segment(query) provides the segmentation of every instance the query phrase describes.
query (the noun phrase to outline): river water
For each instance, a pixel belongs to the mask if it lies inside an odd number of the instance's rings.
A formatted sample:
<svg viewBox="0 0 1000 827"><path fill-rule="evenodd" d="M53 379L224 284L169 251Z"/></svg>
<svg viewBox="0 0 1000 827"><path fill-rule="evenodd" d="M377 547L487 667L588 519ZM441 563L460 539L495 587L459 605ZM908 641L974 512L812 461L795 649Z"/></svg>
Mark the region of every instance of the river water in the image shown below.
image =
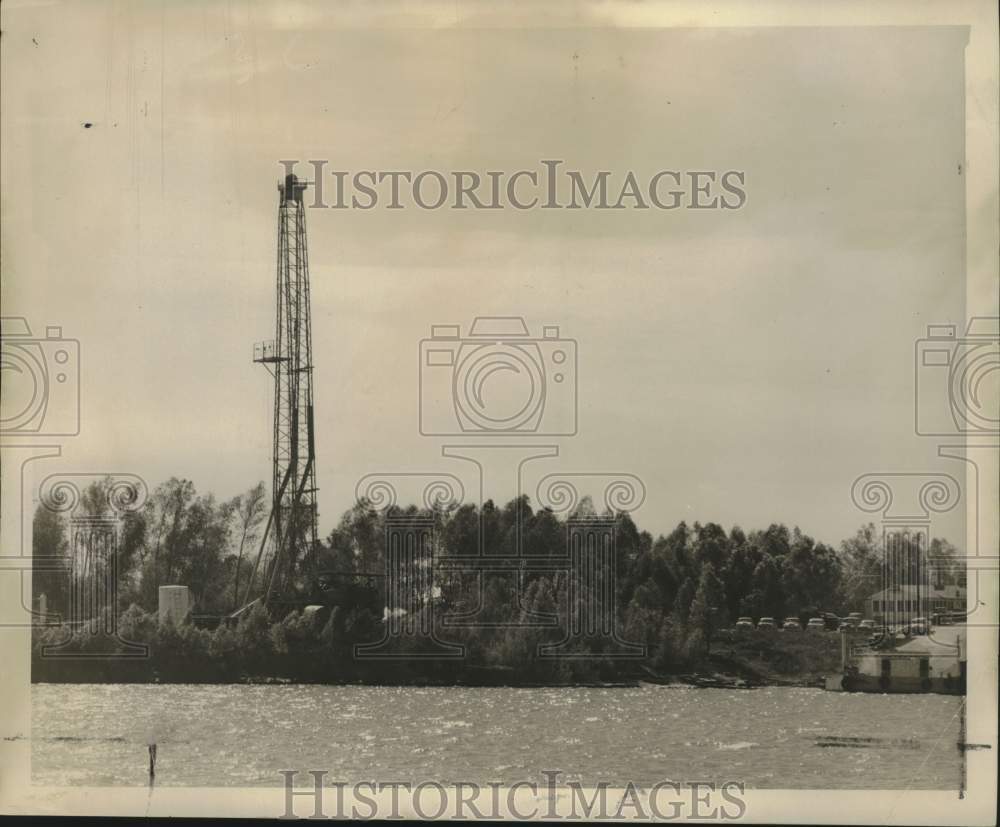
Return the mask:
<svg viewBox="0 0 1000 827"><path fill-rule="evenodd" d="M280 785L282 769L326 769L333 781L539 781L541 770L561 770L566 781L651 783L662 780L738 780L756 788L959 789L962 763L959 743L964 698L948 696L852 694L793 688L738 690L648 686L636 688L419 688L303 685L38 685L33 686L32 771L36 783L62 785L146 785L148 738L158 742L157 785Z"/></svg>

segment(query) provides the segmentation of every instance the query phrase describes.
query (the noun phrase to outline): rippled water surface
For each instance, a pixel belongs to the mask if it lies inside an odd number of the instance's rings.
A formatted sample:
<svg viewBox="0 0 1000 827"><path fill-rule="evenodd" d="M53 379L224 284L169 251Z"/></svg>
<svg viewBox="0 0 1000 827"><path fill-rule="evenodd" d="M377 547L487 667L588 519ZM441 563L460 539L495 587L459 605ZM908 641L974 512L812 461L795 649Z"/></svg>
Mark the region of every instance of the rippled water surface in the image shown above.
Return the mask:
<svg viewBox="0 0 1000 827"><path fill-rule="evenodd" d="M334 780L538 781L542 769L563 771L567 781L743 780L752 788L869 788L958 789L962 756L958 749L963 698L931 695L900 696L836 693L812 689L774 688L735 690L648 686L631 689L569 688L413 688L348 686L44 685L33 686L32 765L36 783L96 785L144 785L147 780L147 737L158 741L157 785L278 785L280 769L327 769Z"/></svg>

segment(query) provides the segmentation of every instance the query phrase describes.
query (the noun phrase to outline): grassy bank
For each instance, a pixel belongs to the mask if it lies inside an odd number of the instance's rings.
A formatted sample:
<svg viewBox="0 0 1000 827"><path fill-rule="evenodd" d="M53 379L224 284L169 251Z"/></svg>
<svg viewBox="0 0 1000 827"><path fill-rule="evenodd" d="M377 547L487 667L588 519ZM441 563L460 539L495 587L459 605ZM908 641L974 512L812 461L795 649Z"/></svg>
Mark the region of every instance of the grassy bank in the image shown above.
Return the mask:
<svg viewBox="0 0 1000 827"><path fill-rule="evenodd" d="M710 671L739 678L753 684L782 685L822 685L825 676L841 671L840 633L824 631L781 632L761 630L752 630L747 632L727 635L713 641L711 652L700 664L701 672Z"/></svg>
<svg viewBox="0 0 1000 827"><path fill-rule="evenodd" d="M385 627L366 613L331 611L310 616L292 612L283 620L273 623L263 610L250 612L237 623L206 630L188 622L175 626L133 607L119 619L120 638L148 646L148 656L133 658L98 657L122 646L109 639L62 627L35 629L32 674L35 682L101 682L226 683L271 681L408 685L539 685L629 683L639 680L684 681L704 685L811 685L839 669L839 635L822 632L774 632L720 633L707 649L651 651L644 661L618 661L581 648L581 659L537 658L538 644L558 638L559 630L511 629L498 647L487 650L476 647L471 634L461 657L422 659L432 641L411 640L407 649L392 649L393 658L357 658L355 647L380 640Z"/></svg>

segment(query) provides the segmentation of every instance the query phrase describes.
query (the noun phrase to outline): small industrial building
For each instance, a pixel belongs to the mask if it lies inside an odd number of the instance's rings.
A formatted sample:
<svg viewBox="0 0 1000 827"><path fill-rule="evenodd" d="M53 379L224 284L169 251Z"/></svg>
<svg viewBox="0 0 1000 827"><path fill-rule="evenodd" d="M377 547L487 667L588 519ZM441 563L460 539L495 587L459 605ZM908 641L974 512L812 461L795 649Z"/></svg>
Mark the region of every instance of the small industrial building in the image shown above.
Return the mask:
<svg viewBox="0 0 1000 827"><path fill-rule="evenodd" d="M850 669L845 669L843 688L858 691L894 692L934 692L950 694L961 694L965 692L966 670L966 631L964 626L947 626L934 629L930 634L919 636L888 651L871 650L854 655Z"/></svg>

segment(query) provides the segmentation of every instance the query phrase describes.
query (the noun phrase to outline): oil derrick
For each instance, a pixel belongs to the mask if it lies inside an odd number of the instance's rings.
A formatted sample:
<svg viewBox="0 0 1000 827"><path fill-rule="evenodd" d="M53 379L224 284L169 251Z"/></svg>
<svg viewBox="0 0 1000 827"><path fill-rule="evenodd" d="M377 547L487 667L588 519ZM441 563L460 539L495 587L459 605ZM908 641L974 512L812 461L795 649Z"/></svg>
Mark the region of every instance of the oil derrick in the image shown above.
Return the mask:
<svg viewBox="0 0 1000 827"><path fill-rule="evenodd" d="M290 174L278 186L279 193L275 339L255 344L254 362L265 365L274 380L272 494L271 511L247 590L244 606L261 598L266 605L290 593L299 563L317 543L317 519L310 294L304 196L307 183ZM262 587L255 586L262 557L266 558Z"/></svg>

